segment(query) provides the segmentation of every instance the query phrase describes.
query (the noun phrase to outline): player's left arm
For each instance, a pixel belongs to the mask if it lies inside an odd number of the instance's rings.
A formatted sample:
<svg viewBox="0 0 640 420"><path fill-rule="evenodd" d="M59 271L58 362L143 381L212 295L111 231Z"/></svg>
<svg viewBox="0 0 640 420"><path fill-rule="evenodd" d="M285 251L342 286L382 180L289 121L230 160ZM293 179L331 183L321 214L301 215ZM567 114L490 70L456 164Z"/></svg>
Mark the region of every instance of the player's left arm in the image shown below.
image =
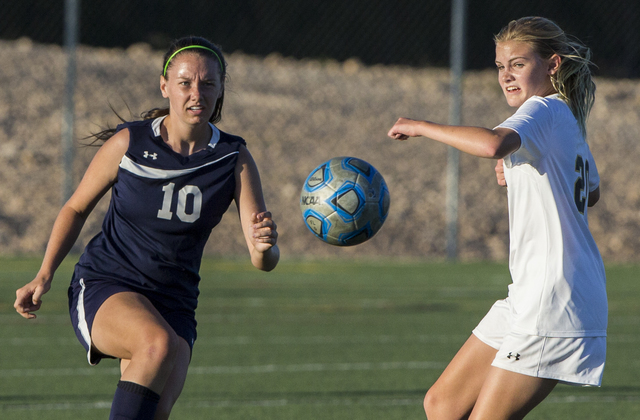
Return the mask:
<svg viewBox="0 0 640 420"><path fill-rule="evenodd" d="M592 207L599 201L600 197L600 188L599 186L594 190L589 192L588 203L587 202L588 207Z"/></svg>
<svg viewBox="0 0 640 420"><path fill-rule="evenodd" d="M498 185L505 187L507 186L506 180L504 172L504 160L502 159L498 159L496 165L494 169L496 174L496 178Z"/></svg>
<svg viewBox="0 0 640 420"><path fill-rule="evenodd" d="M277 226L270 213L266 208L258 169L247 147L241 146L235 172L236 182L235 199L243 231L251 257L252 264L257 268L264 271L270 271L276 267L280 256L277 244L278 233Z"/></svg>

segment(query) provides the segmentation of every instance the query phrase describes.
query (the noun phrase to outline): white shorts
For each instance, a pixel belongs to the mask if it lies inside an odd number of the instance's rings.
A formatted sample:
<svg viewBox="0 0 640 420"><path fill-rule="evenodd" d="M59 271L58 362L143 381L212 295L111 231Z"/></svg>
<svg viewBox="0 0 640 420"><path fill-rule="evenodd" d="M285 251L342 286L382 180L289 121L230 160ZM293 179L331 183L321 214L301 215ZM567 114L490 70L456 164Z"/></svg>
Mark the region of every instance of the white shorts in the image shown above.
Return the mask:
<svg viewBox="0 0 640 420"><path fill-rule="evenodd" d="M605 362L606 350L606 337L548 337L527 335L511 331L511 312L508 300L504 299L496 302L487 314L473 331L474 335L486 344L498 350L492 366L534 377L557 380L565 384L581 386L600 386Z"/></svg>

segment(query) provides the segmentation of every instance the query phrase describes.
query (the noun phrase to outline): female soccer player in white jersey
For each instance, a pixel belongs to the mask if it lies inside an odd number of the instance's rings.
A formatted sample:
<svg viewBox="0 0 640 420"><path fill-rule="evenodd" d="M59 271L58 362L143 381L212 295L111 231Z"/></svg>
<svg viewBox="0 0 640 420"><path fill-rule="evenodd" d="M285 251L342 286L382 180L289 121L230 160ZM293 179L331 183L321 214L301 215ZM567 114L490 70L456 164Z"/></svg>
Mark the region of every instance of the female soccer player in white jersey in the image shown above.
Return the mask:
<svg viewBox="0 0 640 420"><path fill-rule="evenodd" d="M590 72L590 50L579 41L565 34L555 23L541 17L526 17L509 23L495 38L499 83L510 106L518 108L514 115L495 128L452 126L400 118L387 134L398 141L422 135L479 157L502 159L496 167L500 183L508 185L510 252L509 264L512 280L507 299L497 301L425 396L424 405L428 419L521 419L548 395L559 382L578 385L600 385L605 359L607 319L607 302L603 262L588 227L587 208L595 204L600 194L597 168L586 141L586 120L594 100L595 87Z"/></svg>
<svg viewBox="0 0 640 420"><path fill-rule="evenodd" d="M200 261L205 243L231 202L235 201L253 265L261 270L271 271L279 261L276 226L265 206L258 170L242 138L221 131L213 125L219 121L224 98L226 66L221 50L205 38L187 37L174 42L165 55L160 80L161 94L170 101L168 109L155 109L145 113L143 121L129 122L95 136L104 141L74 194L62 208L55 222L42 265L34 280L17 291L15 309L25 318L35 318L34 312L40 308L42 295L50 289L55 271L74 243L88 215L102 196L112 188L111 202L101 230L87 246L76 267L69 291L71 319L79 339L86 349L89 362L94 365L103 357L120 358L121 375L112 404L110 419L167 419L183 387L196 335L195 311L197 304Z"/></svg>

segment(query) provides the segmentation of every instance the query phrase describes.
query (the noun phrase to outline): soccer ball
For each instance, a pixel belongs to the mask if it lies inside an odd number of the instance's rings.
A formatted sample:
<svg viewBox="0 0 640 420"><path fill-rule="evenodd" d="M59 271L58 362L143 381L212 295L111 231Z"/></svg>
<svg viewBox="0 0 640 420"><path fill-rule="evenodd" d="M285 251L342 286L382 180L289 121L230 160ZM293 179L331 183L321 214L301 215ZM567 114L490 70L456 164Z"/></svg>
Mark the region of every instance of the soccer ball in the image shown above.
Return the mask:
<svg viewBox="0 0 640 420"><path fill-rule="evenodd" d="M314 235L329 244L339 246L352 246L366 241L375 235L382 226L387 217L390 204L390 195L385 181L380 173L370 164L360 159L352 157L336 157L320 165L312 171L305 181L301 194L300 206L305 224Z"/></svg>

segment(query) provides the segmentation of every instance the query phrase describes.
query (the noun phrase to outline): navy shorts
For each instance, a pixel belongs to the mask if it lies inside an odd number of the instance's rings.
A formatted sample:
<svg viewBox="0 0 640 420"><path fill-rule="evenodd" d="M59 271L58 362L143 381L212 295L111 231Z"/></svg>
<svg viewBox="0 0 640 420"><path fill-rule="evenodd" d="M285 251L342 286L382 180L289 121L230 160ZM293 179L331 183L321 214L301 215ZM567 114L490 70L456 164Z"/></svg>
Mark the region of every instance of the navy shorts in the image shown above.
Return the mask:
<svg viewBox="0 0 640 420"><path fill-rule="evenodd" d="M192 350L197 336L196 329L196 323L194 311L177 310L164 305L149 292L115 280L95 279L78 279L74 276L68 291L70 316L77 337L86 350L88 362L92 365L96 365L103 358L115 358L96 351L91 344L91 329L96 314L101 305L112 295L122 292L132 292L139 293L147 297L179 337L183 337Z"/></svg>

